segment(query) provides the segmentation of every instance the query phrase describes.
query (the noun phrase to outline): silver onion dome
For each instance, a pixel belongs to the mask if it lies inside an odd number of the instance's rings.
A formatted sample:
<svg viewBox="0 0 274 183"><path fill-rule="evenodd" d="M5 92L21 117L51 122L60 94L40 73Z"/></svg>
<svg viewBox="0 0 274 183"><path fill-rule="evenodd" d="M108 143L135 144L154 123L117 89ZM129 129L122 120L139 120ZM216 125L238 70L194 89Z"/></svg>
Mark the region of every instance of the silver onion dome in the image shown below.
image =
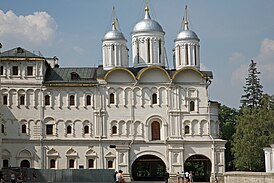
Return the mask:
<svg viewBox="0 0 274 183"><path fill-rule="evenodd" d="M164 32L160 24L154 20L152 20L149 14L149 11L148 4L145 9L145 18L137 23L134 27L132 33L143 32L153 31Z"/></svg>
<svg viewBox="0 0 274 183"><path fill-rule="evenodd" d="M188 22L186 21L184 25L184 27L182 31L178 34L176 40L198 40L199 42L199 39L196 33L190 30L189 30L188 26Z"/></svg>
<svg viewBox="0 0 274 183"><path fill-rule="evenodd" d="M116 30L112 30L112 31L107 32L104 37L103 40L118 40L125 39L124 35L122 35L124 34Z"/></svg>
<svg viewBox="0 0 274 183"><path fill-rule="evenodd" d="M117 26L115 22L113 22L112 25L112 30L106 33L103 39L103 41L110 40L125 40L125 38L122 32L118 31L116 26Z"/></svg>
<svg viewBox="0 0 274 183"><path fill-rule="evenodd" d="M177 36L176 40L194 40L192 39L196 40L200 40L199 39L196 33L190 30L184 30L180 32Z"/></svg>

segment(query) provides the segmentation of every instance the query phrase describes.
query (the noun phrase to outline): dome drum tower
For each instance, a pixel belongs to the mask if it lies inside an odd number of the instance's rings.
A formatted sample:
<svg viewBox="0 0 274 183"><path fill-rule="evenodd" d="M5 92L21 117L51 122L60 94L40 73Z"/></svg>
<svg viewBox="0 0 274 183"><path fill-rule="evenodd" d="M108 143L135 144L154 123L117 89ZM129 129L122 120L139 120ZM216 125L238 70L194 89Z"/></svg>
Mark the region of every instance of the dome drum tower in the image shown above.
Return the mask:
<svg viewBox="0 0 274 183"><path fill-rule="evenodd" d="M194 67L199 70L200 70L200 47L199 42L200 40L194 31L189 30L187 16L185 22L183 19L183 23L182 30L177 36L177 37L174 42L175 42L175 66L176 70L189 66Z"/></svg>
<svg viewBox="0 0 274 183"><path fill-rule="evenodd" d="M106 33L102 41L103 62L103 66L104 70L109 70L115 67L127 67L129 66L128 55L127 41L122 33L117 30L117 28L118 24L117 19L112 22L112 30Z"/></svg>
<svg viewBox="0 0 274 183"><path fill-rule="evenodd" d="M149 14L149 8L147 3L145 10L145 15L144 19L138 22L134 27L132 33L132 52L133 66L136 67L144 67L154 65L165 67L166 67L165 57L165 53L164 44L165 44L164 39L165 32L163 30L160 24L151 18Z"/></svg>

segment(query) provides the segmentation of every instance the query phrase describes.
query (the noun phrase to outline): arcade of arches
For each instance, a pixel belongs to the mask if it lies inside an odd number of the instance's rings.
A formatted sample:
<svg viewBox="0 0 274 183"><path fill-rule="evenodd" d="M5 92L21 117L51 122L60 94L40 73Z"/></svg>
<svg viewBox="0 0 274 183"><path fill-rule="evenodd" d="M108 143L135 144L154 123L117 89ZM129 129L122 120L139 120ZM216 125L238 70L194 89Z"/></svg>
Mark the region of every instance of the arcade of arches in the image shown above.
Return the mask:
<svg viewBox="0 0 274 183"><path fill-rule="evenodd" d="M158 157L153 155L145 155L136 159L132 165L132 177L134 181L158 181L163 180L164 172L165 174L166 167L165 163ZM194 182L200 181L201 182L210 182L211 170L212 165L210 159L209 160L206 156L200 155L193 155L186 160L184 164L184 171L192 172L193 176Z"/></svg>

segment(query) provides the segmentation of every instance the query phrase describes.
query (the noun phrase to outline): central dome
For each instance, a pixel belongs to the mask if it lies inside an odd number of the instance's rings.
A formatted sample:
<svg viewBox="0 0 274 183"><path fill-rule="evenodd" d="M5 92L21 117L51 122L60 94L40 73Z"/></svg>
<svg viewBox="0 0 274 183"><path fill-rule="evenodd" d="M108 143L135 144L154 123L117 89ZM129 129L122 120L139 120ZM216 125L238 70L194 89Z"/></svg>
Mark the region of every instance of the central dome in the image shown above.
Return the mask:
<svg viewBox="0 0 274 183"><path fill-rule="evenodd" d="M148 4L145 9L145 18L137 23L134 27L132 33L143 32L153 31L164 32L161 26L157 21L153 20L150 18Z"/></svg>
<svg viewBox="0 0 274 183"><path fill-rule="evenodd" d="M135 25L132 32L134 33L139 32L155 31L164 32L160 24L154 20L150 19L144 19L142 20Z"/></svg>

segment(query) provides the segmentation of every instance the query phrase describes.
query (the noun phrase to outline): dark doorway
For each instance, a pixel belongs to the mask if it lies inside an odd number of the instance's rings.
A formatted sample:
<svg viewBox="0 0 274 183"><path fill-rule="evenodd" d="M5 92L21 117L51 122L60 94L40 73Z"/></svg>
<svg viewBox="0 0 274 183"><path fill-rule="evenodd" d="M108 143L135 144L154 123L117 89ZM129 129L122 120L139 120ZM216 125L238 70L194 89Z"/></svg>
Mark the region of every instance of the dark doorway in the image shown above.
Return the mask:
<svg viewBox="0 0 274 183"><path fill-rule="evenodd" d="M30 162L27 160L22 160L20 164L20 167L23 167L30 168Z"/></svg>
<svg viewBox="0 0 274 183"><path fill-rule="evenodd" d="M159 181L163 180L163 178L166 168L165 164L161 159L156 156L152 155L144 155L135 160L132 166L132 176L134 181Z"/></svg>
<svg viewBox="0 0 274 183"><path fill-rule="evenodd" d="M211 162L206 156L200 155L193 155L186 160L184 164L184 170L189 172L191 171L193 175L193 178L194 182L208 182L210 181L211 171L211 166L212 168Z"/></svg>

